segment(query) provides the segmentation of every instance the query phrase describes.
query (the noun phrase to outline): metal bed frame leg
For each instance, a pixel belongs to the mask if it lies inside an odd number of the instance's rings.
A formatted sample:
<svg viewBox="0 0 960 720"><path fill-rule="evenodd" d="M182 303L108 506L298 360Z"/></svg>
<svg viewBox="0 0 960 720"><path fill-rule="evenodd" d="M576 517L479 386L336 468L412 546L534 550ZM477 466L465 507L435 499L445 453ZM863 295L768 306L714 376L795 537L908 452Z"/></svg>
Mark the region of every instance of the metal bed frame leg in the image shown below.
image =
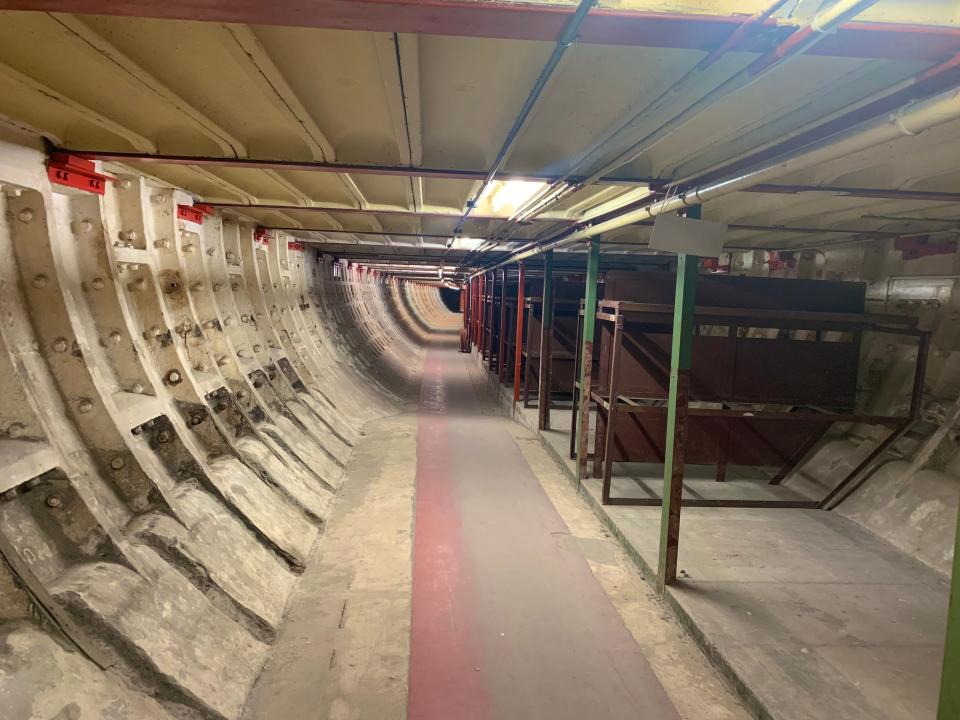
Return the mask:
<svg viewBox="0 0 960 720"><path fill-rule="evenodd" d="M585 289L583 331L581 357L579 411L579 443L577 450L578 483L587 476L587 463L589 448L589 416L591 397L593 343L596 318L596 303L600 242L599 236L594 236L590 242Z"/></svg>
<svg viewBox="0 0 960 720"><path fill-rule="evenodd" d="M618 312L612 343L612 356L608 382L609 398L606 424L602 455L602 504L609 504L612 477L613 453L613 446L615 435L615 427L618 411L618 398L619 368L622 352L623 318ZM597 454L600 455L600 448L598 443Z"/></svg>
<svg viewBox="0 0 960 720"><path fill-rule="evenodd" d="M662 595L666 586L674 583L676 578L687 432L687 413L689 401L696 287L700 259L694 255L679 254L678 261L673 326L668 414L665 444L665 462L657 584L658 590Z"/></svg>
<svg viewBox="0 0 960 720"><path fill-rule="evenodd" d="M715 478L717 482L725 482L726 478L729 450L731 430L729 424L723 433L720 444Z"/></svg>
<svg viewBox="0 0 960 720"><path fill-rule="evenodd" d="M518 288L517 303L517 323L515 341L514 366L513 402L518 403L520 396L520 377L522 366L521 360L523 333L523 319L525 288L525 267L523 262L519 262L519 269Z"/></svg>
<svg viewBox="0 0 960 720"><path fill-rule="evenodd" d="M938 714L938 720L949 720L960 716L960 518L958 518L957 532L953 565L951 591L948 612L947 627Z"/></svg>
<svg viewBox="0 0 960 720"><path fill-rule="evenodd" d="M578 425L577 421L580 402L580 397L578 385L581 374L582 337L583 325L581 320L581 316L578 311L577 320L577 331L575 347L574 377L572 387L572 397L569 452L569 458L573 460L576 456L576 451L578 431Z"/></svg>
<svg viewBox="0 0 960 720"><path fill-rule="evenodd" d="M541 309L541 330L538 381L538 427L541 431L550 429L550 417L552 398L552 346L553 324L553 250L545 252L544 261L544 280Z"/></svg>
<svg viewBox="0 0 960 720"><path fill-rule="evenodd" d="M522 399L524 409L529 408L529 392L531 377L531 361L530 352L532 337L532 320L534 313L533 303L532 303L527 313L525 346L527 350L526 354L526 358L524 362ZM522 348L519 356L523 356Z"/></svg>
<svg viewBox="0 0 960 720"><path fill-rule="evenodd" d="M506 327L506 302L507 272L505 268L502 272L500 320L497 365L497 371L498 383L503 384L505 377L505 363Z"/></svg>

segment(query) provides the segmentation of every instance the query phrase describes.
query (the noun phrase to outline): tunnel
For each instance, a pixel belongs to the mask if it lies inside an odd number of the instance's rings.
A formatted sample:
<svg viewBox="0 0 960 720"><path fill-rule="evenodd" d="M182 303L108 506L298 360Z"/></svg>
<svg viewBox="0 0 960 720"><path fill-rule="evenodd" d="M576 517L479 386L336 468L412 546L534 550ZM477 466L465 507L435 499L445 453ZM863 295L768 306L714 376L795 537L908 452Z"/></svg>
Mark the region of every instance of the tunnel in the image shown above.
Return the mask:
<svg viewBox="0 0 960 720"><path fill-rule="evenodd" d="M960 720L960 215L960 5L889 0L347 0L204 1L0 0L0 720Z"/></svg>

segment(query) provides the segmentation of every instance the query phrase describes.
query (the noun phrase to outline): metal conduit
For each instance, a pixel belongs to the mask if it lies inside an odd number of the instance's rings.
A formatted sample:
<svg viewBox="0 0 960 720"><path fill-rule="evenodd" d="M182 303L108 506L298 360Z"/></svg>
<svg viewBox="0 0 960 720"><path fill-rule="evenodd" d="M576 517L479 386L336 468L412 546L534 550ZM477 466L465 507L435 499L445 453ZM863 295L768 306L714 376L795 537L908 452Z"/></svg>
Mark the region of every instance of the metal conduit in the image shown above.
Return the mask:
<svg viewBox="0 0 960 720"><path fill-rule="evenodd" d="M580 182L563 186L555 196L546 199L520 219L527 220L539 214L580 188L594 183L601 177L630 162L669 136L705 109L727 96L748 87L768 73L807 51L822 40L829 32L877 2L879 0L842 0L820 13L806 26L797 30L779 45L734 75L624 151ZM703 70L699 65L691 71L601 142L593 146L574 169L588 160L596 151L610 140L661 109L700 76ZM715 56L710 64L717 60Z"/></svg>
<svg viewBox="0 0 960 720"><path fill-rule="evenodd" d="M706 202L817 164L907 136L913 136L937 126L960 118L960 88L954 88L921 101L905 105L896 112L870 121L789 154L784 155L746 169L739 173L697 186L666 199L656 199L640 208L599 223L589 224L536 247L519 251L495 266L486 268L482 272L515 262L631 224L651 219L663 214Z"/></svg>
<svg viewBox="0 0 960 720"><path fill-rule="evenodd" d="M607 133L576 158L569 171L542 190L524 204L496 235L509 237L514 227L529 217L535 216L567 195L575 188L585 184L585 179L574 183L570 183L575 170L581 166L600 149L650 111L658 103L666 98L674 97L699 77L739 43L753 26L760 24L771 17L788 0L774 0L739 25L725 41L712 50L681 78L674 83L657 98L629 120L612 132Z"/></svg>
<svg viewBox="0 0 960 720"><path fill-rule="evenodd" d="M463 215L458 222L453 233L454 237L462 234L464 223L488 186L493 180L502 165L544 89L566 51L576 38L582 23L591 8L596 4L597 0L581 0L575 12L568 21L556 43L550 57L540 73L525 102L515 120L489 171L471 200L468 201Z"/></svg>

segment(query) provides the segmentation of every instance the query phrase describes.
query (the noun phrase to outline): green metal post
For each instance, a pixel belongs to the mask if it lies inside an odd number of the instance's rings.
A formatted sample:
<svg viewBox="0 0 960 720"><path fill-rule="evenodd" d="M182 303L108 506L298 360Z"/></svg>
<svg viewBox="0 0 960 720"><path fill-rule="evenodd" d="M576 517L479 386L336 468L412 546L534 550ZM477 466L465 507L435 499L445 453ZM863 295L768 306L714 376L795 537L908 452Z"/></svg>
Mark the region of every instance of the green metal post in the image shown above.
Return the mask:
<svg viewBox="0 0 960 720"><path fill-rule="evenodd" d="M539 381L538 396L538 426L540 430L550 430L551 391L553 319L553 250L545 252L544 261L544 279L541 308L541 321L540 356L538 372Z"/></svg>
<svg viewBox="0 0 960 720"><path fill-rule="evenodd" d="M960 717L960 517L958 517L957 531L953 564L952 585L948 613L948 618L938 715L938 720L953 720Z"/></svg>
<svg viewBox="0 0 960 720"><path fill-rule="evenodd" d="M700 259L693 255L679 254L676 282L666 436L663 493L657 586L660 593L676 580L680 521L687 432L687 416L689 397L697 279ZM699 206L688 213L689 217L700 218Z"/></svg>
<svg viewBox="0 0 960 720"><path fill-rule="evenodd" d="M589 413L591 394L593 343L595 329L597 290L600 247L600 236L594 236L590 241L585 289L583 329L581 353L581 363L579 371L579 406L578 425L579 429L577 453L578 467L578 481L585 477L588 457Z"/></svg>

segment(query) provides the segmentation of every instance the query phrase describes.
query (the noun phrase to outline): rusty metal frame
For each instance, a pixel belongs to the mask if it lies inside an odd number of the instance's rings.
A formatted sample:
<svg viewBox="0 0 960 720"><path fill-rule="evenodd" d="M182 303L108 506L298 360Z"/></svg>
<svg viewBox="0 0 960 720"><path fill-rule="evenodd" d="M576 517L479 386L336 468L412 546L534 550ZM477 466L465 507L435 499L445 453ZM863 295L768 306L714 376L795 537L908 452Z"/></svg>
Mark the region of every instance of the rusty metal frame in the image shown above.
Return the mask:
<svg viewBox="0 0 960 720"><path fill-rule="evenodd" d="M555 317L558 309L578 309L581 301L575 300L553 298L554 320L549 330L543 320L545 309L541 309L541 336L540 350L535 354L529 350L532 336L528 334L523 350L525 373L529 376L531 369L538 369L537 397L539 402L545 395L551 405L553 393L552 387L553 361L556 357L556 349L552 346L555 339ZM543 307L543 297L534 296L526 298L527 322L528 326L532 325L531 319L535 319L537 306ZM523 400L525 408L530 408L533 396L531 382L524 381ZM549 418L547 418L540 429L549 429ZM544 353L545 346L549 353L549 363ZM575 355L567 358L575 361L579 359ZM535 367L534 361L539 362L539 368ZM580 331L578 318L578 341Z"/></svg>
<svg viewBox="0 0 960 720"><path fill-rule="evenodd" d="M851 412L829 412L814 408L808 413L773 411L751 412L751 419L807 421L813 418L831 423L852 423L891 427L889 435L852 470L822 500L723 500L683 499L685 507L792 508L828 509L856 490L865 480L863 473L890 445L902 436L919 416L931 333L917 330L917 318L889 315L704 307L696 307L696 320L705 324L793 329L832 330L857 333L876 332L916 337L918 344L909 412L906 416L870 415ZM661 498L620 498L611 496L612 462L609 458L615 430L615 417L619 414L631 414L665 416L667 407L632 404L633 398L620 398L616 390L619 370L619 358L623 350L623 325L627 320L641 317L646 321L667 324L672 317L673 307L668 305L602 300L597 305L596 320L614 324L614 337L608 351L612 354L606 393L591 390L590 396L597 408L597 447L593 465L594 473L602 478L602 503L612 505L661 506ZM770 483L777 486L813 449L818 442L812 442L787 459ZM688 408L688 416L744 417L743 411L728 409ZM718 461L718 480L722 480L725 463ZM859 477L861 481L836 500ZM573 447L576 428L571 428L571 447ZM579 322L578 336L583 332Z"/></svg>

